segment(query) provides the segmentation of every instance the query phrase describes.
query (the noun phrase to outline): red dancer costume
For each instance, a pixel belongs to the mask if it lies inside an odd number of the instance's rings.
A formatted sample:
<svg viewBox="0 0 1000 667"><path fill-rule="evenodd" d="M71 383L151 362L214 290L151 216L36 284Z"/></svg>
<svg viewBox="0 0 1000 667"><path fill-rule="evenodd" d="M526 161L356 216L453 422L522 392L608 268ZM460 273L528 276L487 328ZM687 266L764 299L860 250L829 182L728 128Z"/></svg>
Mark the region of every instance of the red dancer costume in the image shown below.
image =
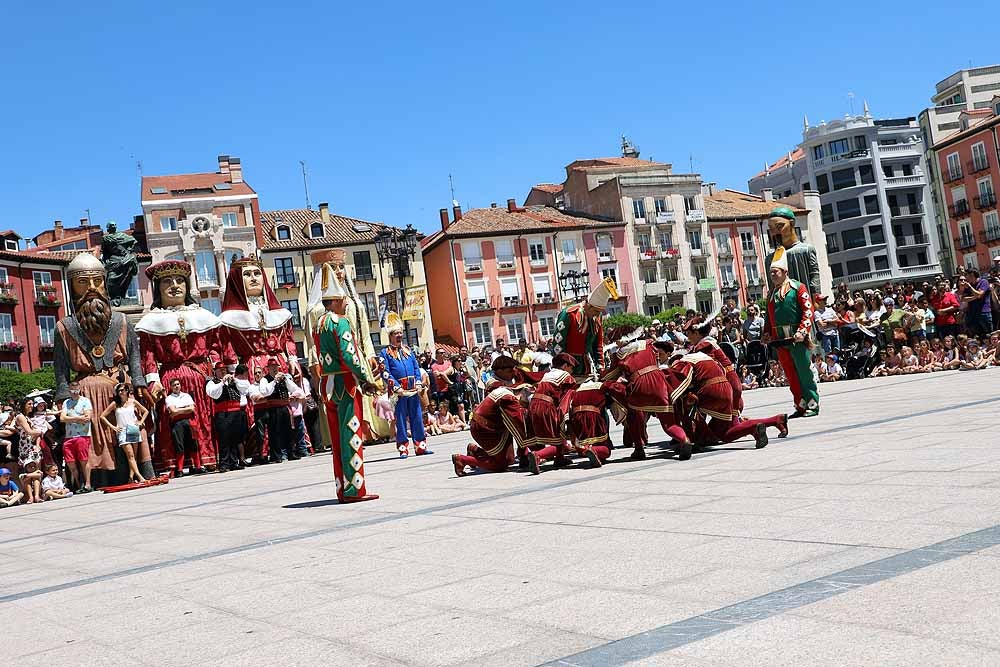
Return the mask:
<svg viewBox="0 0 1000 667"><path fill-rule="evenodd" d="M717 439L725 444L751 434L755 437L757 449L767 445L766 426L773 426L779 430L779 437L787 436L787 418L783 414L763 419L745 419L734 423L732 393L724 370L717 362L704 353L694 352L681 356L673 362L666 372L671 386L671 402L680 409L688 403L683 400L688 394L697 399L691 429L698 442Z"/></svg>
<svg viewBox="0 0 1000 667"><path fill-rule="evenodd" d="M612 380L620 376L627 379L627 403L628 413L625 431L625 444L634 447L633 458L640 459L645 458L644 448L648 443L646 422L650 414L656 415L668 436L678 443L677 454L682 461L691 457L691 444L686 434L674 418L672 403L666 377L659 367L657 352L649 340L640 340L628 344L616 352L613 359L614 367L603 379Z"/></svg>
<svg viewBox="0 0 1000 667"><path fill-rule="evenodd" d="M213 402L206 393L206 378L210 376L214 364L213 355L217 357L222 349L219 318L194 302L188 283L192 267L187 262L168 260L148 267L146 273L152 283L153 301L151 310L141 318L136 327L141 350L141 367L157 405L157 432L155 462L157 470L181 471L185 464L185 452L175 452L170 431L170 420L162 400L164 386L168 387L173 379L180 379L181 391L191 395L195 403L195 412L190 418L193 439L198 445L191 462L194 468L217 465L217 451L212 432Z"/></svg>
<svg viewBox="0 0 1000 667"><path fill-rule="evenodd" d="M520 450L527 442L525 421L527 412L521 402L524 390L528 389L530 385L516 385L512 387L499 387L492 390L476 408L472 415L470 427L471 434L476 444L470 444L466 455L454 454L452 459L456 474L460 477L465 475L465 467L469 466L491 472L503 472L513 463L515 456L515 449Z"/></svg>
<svg viewBox="0 0 1000 667"><path fill-rule="evenodd" d="M556 457L557 465L564 456L566 440L562 430L562 424L569 412L569 406L576 383L573 377L568 371L573 369L575 362L573 356L563 353L554 358L554 369L545 373L536 386L529 405L528 414L533 435L531 443L534 450L528 454L529 469L535 474L540 474L540 466L543 461Z"/></svg>
<svg viewBox="0 0 1000 667"><path fill-rule="evenodd" d="M594 381L587 381L580 384L573 393L569 415L569 428L577 450L584 452L593 467L599 467L610 457L611 447L609 435L609 423L604 411L607 407L616 415L616 424L624 421L626 414L626 387L622 383L613 381L604 382Z"/></svg>
<svg viewBox="0 0 1000 667"><path fill-rule="evenodd" d="M703 353L715 360L724 370L732 391L734 411L733 420L738 420L743 409L742 388L742 382L733 363L725 353L712 335L712 322L716 316L711 316L705 321L698 314L684 323L683 332L688 335L691 342L689 351Z"/></svg>

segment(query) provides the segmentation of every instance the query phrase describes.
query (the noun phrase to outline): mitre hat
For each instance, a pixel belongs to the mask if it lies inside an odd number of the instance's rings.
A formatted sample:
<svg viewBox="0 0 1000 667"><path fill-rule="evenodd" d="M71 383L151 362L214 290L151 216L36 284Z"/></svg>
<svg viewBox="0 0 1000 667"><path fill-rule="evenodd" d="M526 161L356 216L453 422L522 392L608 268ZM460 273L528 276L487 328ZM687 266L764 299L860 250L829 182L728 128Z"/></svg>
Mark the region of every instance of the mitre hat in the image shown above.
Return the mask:
<svg viewBox="0 0 1000 667"><path fill-rule="evenodd" d="M787 273L788 271L788 264L786 252L784 246L778 246L772 258L770 268L778 268Z"/></svg>
<svg viewBox="0 0 1000 667"><path fill-rule="evenodd" d="M606 277L596 286L588 297L587 302L591 305L602 310L606 309L609 299L619 299L619 294L615 282L612 278Z"/></svg>

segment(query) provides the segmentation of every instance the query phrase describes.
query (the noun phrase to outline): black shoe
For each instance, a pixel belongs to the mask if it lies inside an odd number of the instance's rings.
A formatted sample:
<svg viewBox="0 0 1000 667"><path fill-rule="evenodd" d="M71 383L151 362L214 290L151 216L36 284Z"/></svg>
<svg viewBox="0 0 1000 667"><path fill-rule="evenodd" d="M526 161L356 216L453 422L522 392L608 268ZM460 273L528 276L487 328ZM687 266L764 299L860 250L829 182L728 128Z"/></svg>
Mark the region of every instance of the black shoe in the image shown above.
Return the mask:
<svg viewBox="0 0 1000 667"><path fill-rule="evenodd" d="M592 450L588 450L586 453L586 456L591 465L592 468L597 468L602 467L602 463L596 453Z"/></svg>
<svg viewBox="0 0 1000 667"><path fill-rule="evenodd" d="M768 444L768 437L766 431L766 426L763 424L758 424L755 428L754 435L755 441L755 448L758 449L765 448Z"/></svg>
<svg viewBox="0 0 1000 667"><path fill-rule="evenodd" d="M189 475L200 475L205 473L206 471L204 467L193 467L189 469Z"/></svg>
<svg viewBox="0 0 1000 667"><path fill-rule="evenodd" d="M679 460L684 461L691 459L692 455L692 444L689 440L688 442L678 443L675 448L675 451Z"/></svg>
<svg viewBox="0 0 1000 667"><path fill-rule="evenodd" d="M242 460L237 463L236 468L238 470L244 470L247 464L243 461Z"/></svg>
<svg viewBox="0 0 1000 667"><path fill-rule="evenodd" d="M292 453L288 455L287 460L295 461L300 459L304 457L296 453Z"/></svg>
<svg viewBox="0 0 1000 667"><path fill-rule="evenodd" d="M176 479L182 478L184 475L184 473L182 469L178 469L174 471L173 477Z"/></svg>
<svg viewBox="0 0 1000 667"><path fill-rule="evenodd" d="M230 471L231 470L227 467L221 466L215 471L218 473L225 473Z"/></svg>
<svg viewBox="0 0 1000 667"><path fill-rule="evenodd" d="M539 459L535 453L530 452L527 457L528 469L532 475L539 475L541 471Z"/></svg>

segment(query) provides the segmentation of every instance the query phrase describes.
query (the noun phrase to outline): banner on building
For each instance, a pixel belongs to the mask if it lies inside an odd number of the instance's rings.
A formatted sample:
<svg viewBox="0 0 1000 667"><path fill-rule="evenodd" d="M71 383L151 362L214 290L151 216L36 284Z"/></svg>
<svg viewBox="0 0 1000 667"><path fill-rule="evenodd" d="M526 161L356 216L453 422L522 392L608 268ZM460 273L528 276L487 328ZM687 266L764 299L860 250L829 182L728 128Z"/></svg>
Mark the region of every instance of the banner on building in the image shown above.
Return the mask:
<svg viewBox="0 0 1000 667"><path fill-rule="evenodd" d="M404 320L413 320L420 319L422 321L426 307L426 285L407 288L405 295L405 303L401 317Z"/></svg>

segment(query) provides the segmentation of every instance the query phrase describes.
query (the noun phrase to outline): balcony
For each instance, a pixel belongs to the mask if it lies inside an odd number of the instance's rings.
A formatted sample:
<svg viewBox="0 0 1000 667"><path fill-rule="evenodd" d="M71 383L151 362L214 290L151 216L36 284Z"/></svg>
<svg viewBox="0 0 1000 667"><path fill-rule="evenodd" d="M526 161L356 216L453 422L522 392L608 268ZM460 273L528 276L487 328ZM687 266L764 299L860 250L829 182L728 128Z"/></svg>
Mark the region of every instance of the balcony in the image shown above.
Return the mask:
<svg viewBox="0 0 1000 667"><path fill-rule="evenodd" d="M693 248L693 246L690 250L691 256L693 258L703 258L703 252L702 248Z"/></svg>
<svg viewBox="0 0 1000 667"><path fill-rule="evenodd" d="M885 178L886 186L890 188L911 187L923 186L926 185L926 179L924 175L911 175L907 176L895 176Z"/></svg>
<svg viewBox="0 0 1000 667"><path fill-rule="evenodd" d="M989 227L980 232L980 238L983 243L992 243L1000 241L1000 227Z"/></svg>
<svg viewBox="0 0 1000 667"><path fill-rule="evenodd" d="M706 220L704 210L700 209L692 209L686 212L685 222L689 224L702 223Z"/></svg>
<svg viewBox="0 0 1000 667"><path fill-rule="evenodd" d="M464 269L466 273L477 273L482 272L482 261L481 257L477 258L473 258L465 260Z"/></svg>
<svg viewBox="0 0 1000 667"><path fill-rule="evenodd" d="M932 275L940 272L940 264L923 264L921 265L909 266L900 268L900 274L905 275Z"/></svg>
<svg viewBox="0 0 1000 667"><path fill-rule="evenodd" d="M721 283L721 290L725 292L730 292L739 290L740 286L739 282L735 280L723 280Z"/></svg>
<svg viewBox="0 0 1000 667"><path fill-rule="evenodd" d="M0 285L0 306L7 305L15 305L19 302L14 283L4 283Z"/></svg>
<svg viewBox="0 0 1000 667"><path fill-rule="evenodd" d="M496 260L496 265L498 270L510 270L515 268L515 262L513 256L498 256Z"/></svg>
<svg viewBox="0 0 1000 667"><path fill-rule="evenodd" d="M719 245L717 249L717 256L721 258L731 258L733 255L731 248L727 245Z"/></svg>
<svg viewBox="0 0 1000 667"><path fill-rule="evenodd" d="M891 270L887 269L872 271L854 274L850 274L846 277L849 284L868 283L872 282L890 280L892 276Z"/></svg>
<svg viewBox="0 0 1000 667"><path fill-rule="evenodd" d="M763 286L764 282L760 277L756 276L748 277L747 283L747 287L759 287Z"/></svg>
<svg viewBox="0 0 1000 667"><path fill-rule="evenodd" d="M990 167L988 158L986 159L974 159L966 163L967 168L970 175L984 172L989 170Z"/></svg>
<svg viewBox="0 0 1000 667"><path fill-rule="evenodd" d="M713 291L716 289L717 285L715 278L699 278L695 289L700 292Z"/></svg>
<svg viewBox="0 0 1000 667"><path fill-rule="evenodd" d="M944 183L946 184L962 180L964 176L961 168L955 169L949 169L942 172L942 178Z"/></svg>
<svg viewBox="0 0 1000 667"><path fill-rule="evenodd" d="M673 280L666 283L666 290L668 294L686 294L688 290L689 284L688 280Z"/></svg>
<svg viewBox="0 0 1000 667"><path fill-rule="evenodd" d="M868 148L864 148L846 153L833 154L828 156L831 163L840 162L845 162L870 157L870 151Z"/></svg>
<svg viewBox="0 0 1000 667"><path fill-rule="evenodd" d="M639 256L638 258L640 262L646 262L655 261L658 257L658 251L654 249L646 247L639 247Z"/></svg>
<svg viewBox="0 0 1000 667"><path fill-rule="evenodd" d="M272 277L272 287L275 289L293 289L301 287L300 274L296 272L292 273L286 272L281 272ZM205 286L201 278L199 278L199 286L201 287Z"/></svg>
<svg viewBox="0 0 1000 667"><path fill-rule="evenodd" d="M502 309L511 309L523 307L527 305L526 301L519 296L508 296L503 298Z"/></svg>
<svg viewBox="0 0 1000 667"><path fill-rule="evenodd" d="M741 252L742 256L747 257L756 257L757 254L755 246L741 246Z"/></svg>
<svg viewBox="0 0 1000 667"><path fill-rule="evenodd" d="M648 218L642 217L635 217L633 222L636 227L649 227L651 223Z"/></svg>
<svg viewBox="0 0 1000 667"><path fill-rule="evenodd" d="M921 153L920 143L902 143L900 144L878 144L878 150L880 157L919 157Z"/></svg>
<svg viewBox="0 0 1000 667"><path fill-rule="evenodd" d="M556 299L551 293L547 293L541 294L535 293L535 305L547 305L556 303Z"/></svg>
<svg viewBox="0 0 1000 667"><path fill-rule="evenodd" d="M665 283L661 281L657 281L659 282L645 283L643 288L645 297L663 297L667 292L667 287Z"/></svg>
<svg viewBox="0 0 1000 667"><path fill-rule="evenodd" d="M925 213L918 209L911 209L908 207L890 207L890 213L892 218L921 217Z"/></svg>
<svg viewBox="0 0 1000 667"><path fill-rule="evenodd" d="M974 204L976 209L981 211L996 208L996 197L994 193L991 192L984 195L978 196L974 198Z"/></svg>
<svg viewBox="0 0 1000 667"><path fill-rule="evenodd" d="M916 234L912 235L899 235L894 237L897 247L901 248L913 246L924 246L930 244L929 236L925 234Z"/></svg>
<svg viewBox="0 0 1000 667"><path fill-rule="evenodd" d="M470 312L484 312L493 310L493 307L489 301L485 299L480 299L471 301L467 309Z"/></svg>
<svg viewBox="0 0 1000 667"><path fill-rule="evenodd" d="M972 236L960 235L956 240L956 248L960 250L964 250L974 248L976 244L976 239Z"/></svg>
<svg viewBox="0 0 1000 667"><path fill-rule="evenodd" d="M680 256L680 252L679 248L671 247L665 248L660 248L660 256L662 259L674 261L675 262Z"/></svg>
<svg viewBox="0 0 1000 667"><path fill-rule="evenodd" d="M57 296L55 288L43 286L36 287L35 304L40 307L51 308L58 308L62 302Z"/></svg>
<svg viewBox="0 0 1000 667"><path fill-rule="evenodd" d="M601 263L614 262L615 258L613 252L598 252L598 262Z"/></svg>
<svg viewBox="0 0 1000 667"><path fill-rule="evenodd" d="M968 215L969 210L968 200L962 199L957 201L953 204L948 206L949 214L950 218L959 218Z"/></svg>
<svg viewBox="0 0 1000 667"><path fill-rule="evenodd" d="M674 211L662 211L656 213L656 225L673 223L675 220L675 216Z"/></svg>

